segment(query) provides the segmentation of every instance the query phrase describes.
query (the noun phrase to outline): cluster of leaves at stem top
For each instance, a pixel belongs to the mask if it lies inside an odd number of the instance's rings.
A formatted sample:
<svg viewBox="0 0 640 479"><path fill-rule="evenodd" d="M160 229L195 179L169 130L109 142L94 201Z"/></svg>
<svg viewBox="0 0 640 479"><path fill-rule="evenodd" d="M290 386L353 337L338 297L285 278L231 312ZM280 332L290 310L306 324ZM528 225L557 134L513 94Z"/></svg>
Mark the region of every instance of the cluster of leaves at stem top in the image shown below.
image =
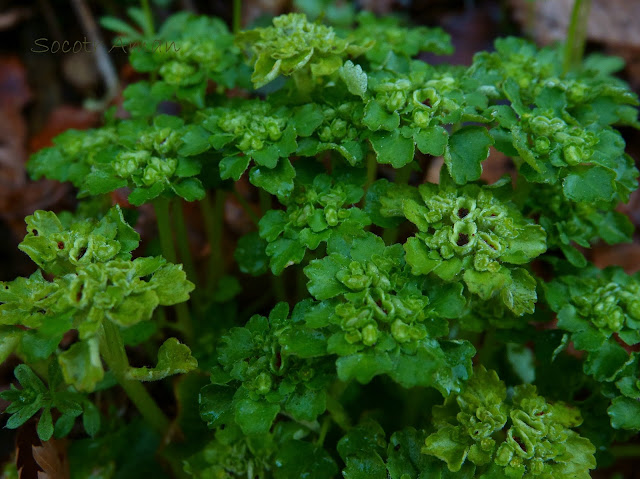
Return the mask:
<svg viewBox="0 0 640 479"><path fill-rule="evenodd" d="M20 381L24 389L3 392L3 397L12 401L9 427L19 427L42 407L45 411L39 422L51 423L51 406L57 406L62 414L55 425L62 435L69 433L75 417L81 414L84 403L95 416L95 408L82 393L90 393L109 385L101 358L103 323L110 322L118 328L132 328L151 319L155 308L185 302L194 287L186 278L181 266L168 263L161 257L139 257L132 260L132 252L138 245L140 237L124 219L120 207L113 207L100 219L76 219L71 215L57 216L54 212L38 211L26 218L27 234L19 247L39 268L31 277L0 283L0 326L2 330L2 360L14 351L28 363L48 367L49 390L27 365L21 365ZM126 372L142 380L152 380L192 369L196 366L188 347L171 337L160 348L158 369L134 368ZM72 330L78 331L78 340L65 349L60 347L65 336ZM46 441L54 431L52 427L43 425L40 437ZM145 337L154 332L142 330L137 334ZM95 433L95 426L89 426L88 432Z"/></svg>
<svg viewBox="0 0 640 479"><path fill-rule="evenodd" d="M140 240L118 207L84 216L39 211L27 218L27 235L20 247L41 269L0 287L0 360L15 352L26 363L15 370L21 386L1 393L11 403L9 427L18 427L41 410L38 429L41 439L67 434L81 413L87 433L97 434L100 416L87 394L121 383L161 379L201 367L209 377L188 374L175 388L179 411L175 427L184 428L192 451L171 450L172 461L194 478L332 478L341 472L345 478L587 478L596 465L595 453L640 428L640 388L636 347L640 340L640 279L615 268L600 270L588 263L589 247L599 241L615 244L631 240L633 225L614 208L636 189L638 174L617 126L639 127L636 96L613 74L623 65L616 59L591 55L574 72L562 73L561 48L539 48L519 38L497 39L494 52L478 52L470 66L432 65L415 58L421 53L451 54L450 36L438 28L408 27L399 21L321 2L295 1L314 18L334 19L335 28L296 12L233 36L221 20L181 13L170 17L155 34L140 9L130 11L144 33L110 17L103 24L135 41L153 38L167 42L162 51L134 50L130 64L150 79L130 85L124 92L126 120L109 111L101 128L63 133L28 162L31 176L70 182L77 188L82 210L123 188L131 205L202 200L209 188L223 193L244 177L260 191L262 212L255 231L239 239L234 257L242 274L269 275L282 302L275 304L269 292L238 319L230 302L191 309L200 338L190 348L171 337L159 348L157 367L104 371L105 332L113 325L126 343L145 343L166 323L155 308L185 302L194 288L180 267L160 257L131 257ZM373 390L391 402L406 398L407 423L382 427L362 410ZM493 148L512 160L512 174L490 185L481 180L483 164ZM444 159L437 183L409 184L407 180L430 156ZM233 299L239 282L215 276L213 298ZM578 375L564 382L554 364L578 362ZM577 400L574 384L592 387L593 400ZM551 388L545 374L552 370L567 387ZM197 405L208 430L188 417ZM409 402L424 391L437 392L417 405ZM581 362L568 353L569 345L585 354ZM583 406L601 423L580 418ZM296 269L300 292L289 290Z"/></svg>

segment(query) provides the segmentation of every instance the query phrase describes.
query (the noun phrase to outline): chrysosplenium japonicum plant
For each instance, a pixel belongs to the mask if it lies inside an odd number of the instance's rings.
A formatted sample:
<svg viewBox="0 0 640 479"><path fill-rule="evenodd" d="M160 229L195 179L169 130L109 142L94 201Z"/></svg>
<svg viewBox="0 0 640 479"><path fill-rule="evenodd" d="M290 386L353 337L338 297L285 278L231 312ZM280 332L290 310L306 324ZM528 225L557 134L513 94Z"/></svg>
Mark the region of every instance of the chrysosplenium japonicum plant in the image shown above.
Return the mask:
<svg viewBox="0 0 640 479"><path fill-rule="evenodd" d="M172 47L164 51L133 50L130 64L147 78L124 89L125 118L109 111L101 128L63 133L28 162L32 176L72 183L79 197L75 212L36 211L25 219L26 235L18 247L34 264L31 276L0 283L0 361L17 358L16 383L0 394L8 404L7 428L27 427L32 420L42 441L68 436L71 477L135 477L131 471L147 471L155 477L282 479L433 479L583 479L597 467L610 466L623 443L640 431L640 277L618 267L598 268L591 263L593 244L631 242L633 225L617 208L637 187L638 172L617 126L637 127L637 97L613 73L621 66L616 59L594 56L565 69L562 48L540 48L520 38L498 39L492 52L479 52L469 67L419 61L418 53L451 54L449 36L440 29L406 27L401 21L342 8L339 27L311 21L302 13L283 14L264 26L232 34L221 20L183 13L171 16L157 32L134 10L144 34L112 18L104 23L136 39L154 36ZM512 173L490 184L483 179L483 164L491 153L509 158ZM136 233L138 215L147 219L155 213L159 241ZM241 236L228 220L241 207L247 220Z"/></svg>

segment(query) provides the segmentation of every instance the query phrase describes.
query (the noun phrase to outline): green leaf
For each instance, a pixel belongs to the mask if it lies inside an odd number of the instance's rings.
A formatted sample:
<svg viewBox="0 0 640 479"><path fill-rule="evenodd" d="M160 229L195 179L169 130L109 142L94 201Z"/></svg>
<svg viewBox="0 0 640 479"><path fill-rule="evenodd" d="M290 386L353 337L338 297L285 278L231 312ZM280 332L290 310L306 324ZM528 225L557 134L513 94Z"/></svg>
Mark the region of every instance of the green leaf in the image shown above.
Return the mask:
<svg viewBox="0 0 640 479"><path fill-rule="evenodd" d="M340 69L340 75L347 86L348 91L353 94L363 98L367 90L367 82L368 84L367 74L362 69L361 65L354 65L352 61L348 59Z"/></svg>
<svg viewBox="0 0 640 479"><path fill-rule="evenodd" d="M290 395L284 406L285 411L291 414L293 418L299 421L313 421L326 410L326 392L323 390L312 390L305 387L302 392L296 392Z"/></svg>
<svg viewBox="0 0 640 479"><path fill-rule="evenodd" d="M434 156L442 156L444 153L449 140L449 134L442 126L433 126L423 129L421 129L413 136L418 150L425 154L428 154Z"/></svg>
<svg viewBox="0 0 640 479"><path fill-rule="evenodd" d="M390 164L397 169L409 164L414 158L415 147L412 138L406 138L401 135L397 128L390 132L374 132L371 136L370 140L373 148L377 155L377 162L383 164Z"/></svg>
<svg viewBox="0 0 640 479"><path fill-rule="evenodd" d="M175 374L184 374L197 368L198 364L197 360L191 355L191 351L189 347L181 343L175 338L169 338L163 343L158 352L158 359L156 367L151 369L146 367L136 368L129 368L126 374L128 379L140 381L156 381Z"/></svg>
<svg viewBox="0 0 640 479"><path fill-rule="evenodd" d="M534 312L537 298L536 289L536 281L525 269L518 268L512 271L511 276L512 281L501 292L501 298L503 302L515 315L520 316L526 313L530 314Z"/></svg>
<svg viewBox="0 0 640 479"><path fill-rule="evenodd" d="M295 171L288 158L281 158L278 165L272 169L255 166L251 169L249 179L252 184L264 190L281 198L287 197L293 190L293 180L295 176Z"/></svg>
<svg viewBox="0 0 640 479"><path fill-rule="evenodd" d="M269 244L266 249L266 253L270 258L271 271L275 275L279 275L289 266L301 263L306 252L306 248L297 241L293 240L280 238Z"/></svg>
<svg viewBox="0 0 640 479"><path fill-rule="evenodd" d="M172 183L171 188L177 195L185 200L190 202L203 199L206 193L205 189L199 179L195 178L187 178L177 183Z"/></svg>
<svg viewBox="0 0 640 479"><path fill-rule="evenodd" d="M96 384L104 378L104 371L99 353L98 338L92 338L75 343L66 351L60 354L58 358L65 382L73 386L80 391L92 392L95 388Z"/></svg>
<svg viewBox="0 0 640 479"><path fill-rule="evenodd" d="M158 297L160 305L168 306L188 301L190 292L194 290L195 285L186 279L186 274L183 270L182 265L166 264L154 273L154 274L149 282Z"/></svg>
<svg viewBox="0 0 640 479"><path fill-rule="evenodd" d="M267 433L280 410L280 405L263 402L254 401L250 399L240 399L235 406L235 419L245 435L258 435Z"/></svg>
<svg viewBox="0 0 640 479"><path fill-rule="evenodd" d="M618 429L622 429L636 431L636 432L640 430L640 401L625 397L615 397L607 410L610 417L613 428Z"/></svg>
<svg viewBox="0 0 640 479"><path fill-rule="evenodd" d="M252 232L241 237L238 241L234 255L236 261L241 272L247 274L258 276L263 274L268 270L269 258L266 253L267 241L261 238L258 232ZM266 214L261 221L265 218Z"/></svg>
<svg viewBox="0 0 640 479"><path fill-rule="evenodd" d="M352 355L340 357L336 362L338 377L343 381L355 379L362 384L368 384L374 376L387 373L393 370L394 364L387 353L377 353L357 353Z"/></svg>
<svg viewBox="0 0 640 479"><path fill-rule="evenodd" d="M234 388L227 386L210 384L204 387L199 394L200 416L207 424L211 428L215 428L227 424L233 420L233 399L235 392Z"/></svg>
<svg viewBox="0 0 640 479"><path fill-rule="evenodd" d="M472 293L479 295L481 299L486 300L490 298L494 293L509 285L511 281L511 275L507 268L503 267L495 273L487 271L482 272L469 269L464 272L463 278L467 286ZM507 297L511 302L516 299ZM516 289L516 295L520 292ZM526 292L526 281L524 291ZM526 301L526 293L525 298Z"/></svg>
<svg viewBox="0 0 640 479"><path fill-rule="evenodd" d="M248 155L240 154L233 156L225 157L220 163L220 175L221 179L233 179L234 181L238 181L247 168L251 159Z"/></svg>
<svg viewBox="0 0 640 479"><path fill-rule="evenodd" d="M41 441L48 441L53 435L54 430L50 408L45 408L42 413L37 425L37 432L38 436Z"/></svg>
<svg viewBox="0 0 640 479"><path fill-rule="evenodd" d="M331 479L338 473L338 469L334 461L322 447L308 442L297 440L290 440L282 445L278 450L274 462L275 466L274 475L274 479L290 479L294 478L317 479Z"/></svg>
<svg viewBox="0 0 640 479"><path fill-rule="evenodd" d="M375 100L370 100L365 108L365 114L363 118L363 122L366 127L373 131L383 130L390 131L396 130L399 126L400 122L400 115L396 112L388 112L380 103Z"/></svg>
<svg viewBox="0 0 640 479"><path fill-rule="evenodd" d="M609 169L598 166L580 166L572 167L570 172L563 181L563 187L566 197L574 201L579 202L593 203L600 201L611 201L615 193L615 173Z"/></svg>
<svg viewBox="0 0 640 479"><path fill-rule="evenodd" d="M489 147L493 144L493 140L491 136L485 128L480 126L467 126L458 130L449 137L449 141L444 153L444 157L445 163L451 176L457 184L461 185L479 179L482 172L482 168L481 163L486 160L489 154Z"/></svg>

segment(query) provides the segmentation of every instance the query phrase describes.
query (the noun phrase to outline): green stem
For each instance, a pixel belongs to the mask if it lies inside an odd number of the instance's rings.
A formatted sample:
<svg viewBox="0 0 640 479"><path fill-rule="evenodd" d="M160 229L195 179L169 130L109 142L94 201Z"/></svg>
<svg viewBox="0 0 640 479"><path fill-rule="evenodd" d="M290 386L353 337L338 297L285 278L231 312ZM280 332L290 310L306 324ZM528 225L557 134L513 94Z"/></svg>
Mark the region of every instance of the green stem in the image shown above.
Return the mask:
<svg viewBox="0 0 640 479"><path fill-rule="evenodd" d="M568 73L574 68L578 66L582 60L587 36L588 21L591 4L591 0L574 0L570 22L568 28L564 54L563 69L564 74Z"/></svg>
<svg viewBox="0 0 640 479"><path fill-rule="evenodd" d="M129 363L126 354L123 341L117 326L109 320L105 319L102 324L102 329L100 349L104 360L109 368L113 373L116 379L125 391L132 402L149 425L162 435L166 434L170 424L169 420L153 399L145 388L140 382L131 380L126 377L126 373L129 367Z"/></svg>
<svg viewBox="0 0 640 479"><path fill-rule="evenodd" d="M261 210L263 215L272 208L272 199L270 194L266 191L262 189L258 189L259 193L259 202Z"/></svg>
<svg viewBox="0 0 640 479"><path fill-rule="evenodd" d="M225 194L224 190L219 189L215 191L215 200L213 206L209 193L200 203L205 225L205 229L208 237L211 251L209 262L208 272L207 291L213 291L217 285L218 279L222 276L224 269L222 250L222 242L224 222L224 216Z"/></svg>
<svg viewBox="0 0 640 479"><path fill-rule="evenodd" d="M233 0L233 33L235 34L241 31L242 27L242 0Z"/></svg>
<svg viewBox="0 0 640 479"><path fill-rule="evenodd" d="M274 276L273 279L273 284L272 282L274 294L278 301L282 301L287 302L287 296L285 284L284 279L284 271L278 276Z"/></svg>
<svg viewBox="0 0 640 479"><path fill-rule="evenodd" d="M233 193L235 197L244 211L254 224L258 227L259 218L254 211L251 206L243 196L235 189L234 189Z"/></svg>
<svg viewBox="0 0 640 479"><path fill-rule="evenodd" d="M609 451L617 458L635 458L640 457L640 444L625 444L612 446Z"/></svg>
<svg viewBox="0 0 640 479"><path fill-rule="evenodd" d="M155 210L162 252L163 256L168 262L177 264L177 257L173 239L170 217L169 200L164 198L159 198L153 201L153 205ZM190 314L186 302L175 305L177 321L177 328L184 333L185 341L191 342L193 331Z"/></svg>
<svg viewBox="0 0 640 479"><path fill-rule="evenodd" d="M155 210L159 236L162 253L166 260L172 263L177 263L177 257L173 241L172 229L170 223L169 200L163 198L159 198L153 201L154 210Z"/></svg>
<svg viewBox="0 0 640 479"><path fill-rule="evenodd" d="M373 184L376 179L377 175L377 171L378 165L376 156L373 152L369 152L367 159L367 176L365 188L365 191L368 191L369 187Z"/></svg>
<svg viewBox="0 0 640 479"><path fill-rule="evenodd" d="M323 445L325 439L328 432L330 428L331 422L332 420L330 415L329 415L324 418L319 435L315 443L316 445L321 446Z"/></svg>
<svg viewBox="0 0 640 479"><path fill-rule="evenodd" d="M198 280L197 275L190 248L186 223L184 218L183 205L181 199L176 199L173 203L173 214L176 232L176 240L179 254L186 273L189 280L197 284Z"/></svg>
<svg viewBox="0 0 640 479"><path fill-rule="evenodd" d="M146 33L150 37L154 35L155 33L154 23L152 11L150 5L149 0L141 0L141 4L145 17L147 25Z"/></svg>

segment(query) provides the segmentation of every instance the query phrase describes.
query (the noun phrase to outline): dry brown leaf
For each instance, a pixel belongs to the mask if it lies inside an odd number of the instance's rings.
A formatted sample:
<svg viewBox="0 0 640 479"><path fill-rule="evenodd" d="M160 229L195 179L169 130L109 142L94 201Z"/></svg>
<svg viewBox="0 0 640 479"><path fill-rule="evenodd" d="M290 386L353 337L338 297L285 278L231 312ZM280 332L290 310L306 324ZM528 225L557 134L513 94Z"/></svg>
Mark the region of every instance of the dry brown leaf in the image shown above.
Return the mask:
<svg viewBox="0 0 640 479"><path fill-rule="evenodd" d="M37 479L70 479L70 473L67 454L67 444L65 440L59 440L51 439L41 444L43 446L32 446L33 458L43 471L38 472Z"/></svg>

